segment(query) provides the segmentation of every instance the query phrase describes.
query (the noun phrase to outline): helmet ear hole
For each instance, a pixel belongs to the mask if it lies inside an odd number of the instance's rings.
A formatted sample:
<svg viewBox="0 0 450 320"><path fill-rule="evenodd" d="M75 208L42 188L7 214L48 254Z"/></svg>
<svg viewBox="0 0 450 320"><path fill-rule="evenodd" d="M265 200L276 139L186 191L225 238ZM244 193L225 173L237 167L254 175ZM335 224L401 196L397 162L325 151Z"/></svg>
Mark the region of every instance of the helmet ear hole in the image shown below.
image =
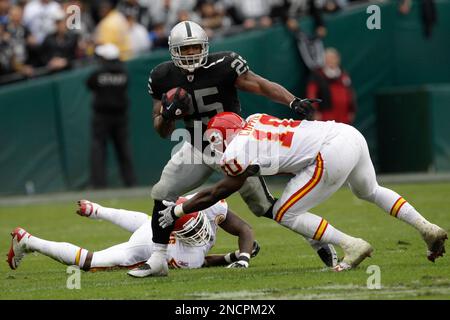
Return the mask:
<svg viewBox="0 0 450 320"><path fill-rule="evenodd" d="M243 129L246 123L238 114L231 112L223 112L219 113L209 120L207 132L208 132L208 140L210 143L212 149L216 149L220 146L221 150L215 150L223 153L228 146L241 129ZM212 141L213 137L215 141Z"/></svg>

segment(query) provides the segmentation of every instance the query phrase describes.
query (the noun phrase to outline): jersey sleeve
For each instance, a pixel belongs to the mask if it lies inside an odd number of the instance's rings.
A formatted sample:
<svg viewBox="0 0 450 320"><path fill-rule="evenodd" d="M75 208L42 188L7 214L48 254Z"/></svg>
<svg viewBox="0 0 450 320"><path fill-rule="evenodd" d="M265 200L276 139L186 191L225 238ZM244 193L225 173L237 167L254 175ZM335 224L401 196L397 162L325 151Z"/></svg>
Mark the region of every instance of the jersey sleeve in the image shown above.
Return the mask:
<svg viewBox="0 0 450 320"><path fill-rule="evenodd" d="M149 93L154 99L161 100L164 92L163 80L164 76L163 71L161 66L156 66L150 73L150 75L148 81L148 91Z"/></svg>
<svg viewBox="0 0 450 320"><path fill-rule="evenodd" d="M244 74L249 71L249 67L246 60L241 56L235 52L230 51L228 52L227 53L227 67L231 69L232 70L231 75L233 79L234 80L243 74Z"/></svg>

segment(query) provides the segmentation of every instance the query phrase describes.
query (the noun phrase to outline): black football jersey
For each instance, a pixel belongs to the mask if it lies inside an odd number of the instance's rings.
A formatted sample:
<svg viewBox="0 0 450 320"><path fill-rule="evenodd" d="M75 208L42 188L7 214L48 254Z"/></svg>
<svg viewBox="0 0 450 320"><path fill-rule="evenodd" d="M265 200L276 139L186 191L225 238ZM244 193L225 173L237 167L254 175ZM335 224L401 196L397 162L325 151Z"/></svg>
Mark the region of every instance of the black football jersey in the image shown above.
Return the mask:
<svg viewBox="0 0 450 320"><path fill-rule="evenodd" d="M249 68L246 61L235 52L226 51L209 54L207 63L203 66L190 73L174 65L172 61L162 63L155 67L151 72L148 85L149 91L153 98L161 100L163 94L175 87L182 87L191 95L193 103L193 109L189 111L188 115L184 117L185 125L193 138L193 131L195 124L202 127L202 135L205 130L209 120L218 113L228 111L240 114L241 108L235 83L237 77L247 72Z"/></svg>

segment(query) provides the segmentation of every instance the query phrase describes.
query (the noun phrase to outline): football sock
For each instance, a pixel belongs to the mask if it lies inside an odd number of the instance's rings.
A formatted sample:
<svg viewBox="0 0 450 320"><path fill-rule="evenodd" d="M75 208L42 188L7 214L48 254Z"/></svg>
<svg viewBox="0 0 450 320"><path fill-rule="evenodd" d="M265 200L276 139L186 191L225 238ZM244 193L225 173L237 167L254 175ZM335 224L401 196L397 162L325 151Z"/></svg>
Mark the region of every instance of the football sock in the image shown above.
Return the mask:
<svg viewBox="0 0 450 320"><path fill-rule="evenodd" d="M403 221L412 226L421 232L423 226L430 224L420 213L416 211L414 207L408 203L405 199L395 192L389 189L379 186L378 186L375 191L371 196L363 198L379 206L383 210L392 216L397 218Z"/></svg>
<svg viewBox="0 0 450 320"><path fill-rule="evenodd" d="M351 242L354 238L342 232L331 225L324 219L312 213L306 212L290 218L281 220L281 224L290 229L302 235L307 238L320 242L341 246L346 243ZM311 243L314 249L315 244Z"/></svg>
<svg viewBox="0 0 450 320"><path fill-rule="evenodd" d="M111 208L99 206L97 210L95 215L97 219L105 220L113 223L130 232L134 232L141 226L150 218L147 214L140 212Z"/></svg>
<svg viewBox="0 0 450 320"><path fill-rule="evenodd" d="M315 251L319 250L323 244L323 243L319 242L321 241L314 240L310 238L306 237L304 237L305 239Z"/></svg>
<svg viewBox="0 0 450 320"><path fill-rule="evenodd" d="M153 253L152 254L147 262L147 264L149 264L152 269L159 269L161 263L167 263L167 249L168 245L164 244L160 244L154 243L153 247L154 249Z"/></svg>
<svg viewBox="0 0 450 320"><path fill-rule="evenodd" d="M69 265L76 265L83 268L88 252L88 250L79 247L69 243L63 242L57 242L44 240L34 236L29 236L26 246L29 250L38 252L54 259L64 264Z"/></svg>

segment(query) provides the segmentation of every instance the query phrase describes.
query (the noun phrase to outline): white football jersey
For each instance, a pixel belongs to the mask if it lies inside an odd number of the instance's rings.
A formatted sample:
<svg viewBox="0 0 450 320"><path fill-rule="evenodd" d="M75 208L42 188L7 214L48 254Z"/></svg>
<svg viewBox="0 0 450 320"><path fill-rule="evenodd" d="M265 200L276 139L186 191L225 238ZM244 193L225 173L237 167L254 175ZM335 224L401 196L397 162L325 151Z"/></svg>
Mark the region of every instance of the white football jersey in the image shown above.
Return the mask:
<svg viewBox="0 0 450 320"><path fill-rule="evenodd" d="M261 168L260 175L274 175L280 173L296 173L314 161L324 143L336 136L337 132L336 128L338 124L333 121L321 122L323 121L313 121L285 119L281 119L265 114L256 114L249 116L246 120L247 124L237 135L227 147L221 159L221 166L228 175L235 176L241 174L251 165L257 165Z"/></svg>
<svg viewBox="0 0 450 320"><path fill-rule="evenodd" d="M198 247L190 246L179 241L175 237L171 235L168 250L168 261L169 267L178 268L199 268L203 265L205 257L211 249L214 244L215 244L218 226L226 219L228 209L228 205L225 200L221 200L214 205L202 211L207 217L211 225L211 233L212 231L211 239L208 244ZM185 198L190 198L195 195L190 195Z"/></svg>

